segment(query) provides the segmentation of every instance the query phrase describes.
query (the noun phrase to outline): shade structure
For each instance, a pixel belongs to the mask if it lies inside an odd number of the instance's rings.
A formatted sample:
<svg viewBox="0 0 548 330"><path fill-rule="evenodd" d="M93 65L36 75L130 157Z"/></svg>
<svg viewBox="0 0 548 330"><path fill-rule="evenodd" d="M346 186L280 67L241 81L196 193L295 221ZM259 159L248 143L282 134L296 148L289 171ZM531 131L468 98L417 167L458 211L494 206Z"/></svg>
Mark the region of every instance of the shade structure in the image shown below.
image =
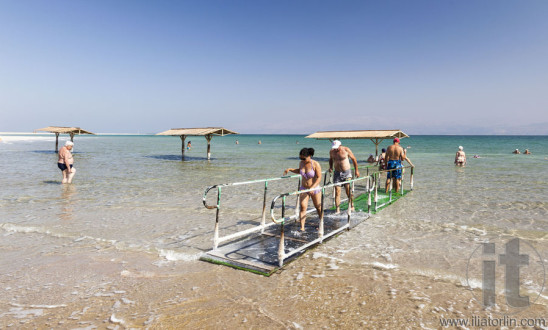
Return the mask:
<svg viewBox="0 0 548 330"><path fill-rule="evenodd" d="M378 154L378 147L381 142L385 139L401 138L405 138L410 137L405 133L398 129L393 130L360 130L338 131L319 131L310 135L306 136L306 138L324 139L328 140L353 139L369 139L375 144L376 148L376 157Z"/></svg>
<svg viewBox="0 0 548 330"><path fill-rule="evenodd" d="M35 130L34 132L39 131L43 131L48 132L55 133L56 137L55 153L56 152L58 152L58 142L59 134L69 134L72 142L74 138L74 135L87 134L95 135L96 134L86 130L84 130L79 127L67 127L53 126L49 126L47 127Z"/></svg>
<svg viewBox="0 0 548 330"><path fill-rule="evenodd" d="M185 149L185 140L187 136L204 136L207 141L207 159L210 160L210 150L211 146L210 143L213 136L221 136L235 134L239 134L239 133L220 127L208 127L204 128L173 128L169 130L156 134L158 135L180 136L182 143L181 152L182 150L182 158L184 161Z"/></svg>

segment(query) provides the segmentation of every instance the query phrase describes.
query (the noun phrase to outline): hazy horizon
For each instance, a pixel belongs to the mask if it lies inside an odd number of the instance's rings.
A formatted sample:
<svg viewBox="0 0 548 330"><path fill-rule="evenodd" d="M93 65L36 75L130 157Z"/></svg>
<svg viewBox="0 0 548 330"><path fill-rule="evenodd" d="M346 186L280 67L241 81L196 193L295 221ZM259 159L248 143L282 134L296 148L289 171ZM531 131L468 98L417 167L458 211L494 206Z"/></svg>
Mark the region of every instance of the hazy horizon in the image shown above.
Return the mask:
<svg viewBox="0 0 548 330"><path fill-rule="evenodd" d="M416 136L548 136L548 134L412 134L408 133L409 137ZM94 135L143 135L148 136L155 135L160 132L153 133L155 132L139 133L141 132L94 132ZM255 135L259 136L264 135L287 135L306 136L311 134L315 132L303 133L255 133L239 132L235 135ZM30 134L54 136L54 133L42 132L22 131L14 132L0 132L0 138L2 134L17 134L28 135ZM60 137L67 136L69 134L60 134ZM75 135L78 136L88 136L86 133L81 135ZM200 137L199 135L194 137Z"/></svg>
<svg viewBox="0 0 548 330"><path fill-rule="evenodd" d="M270 2L240 1L155 2L145 1L28 1L0 1L0 131L32 131L49 125L76 126L94 132L160 132L175 127L222 127L239 132L301 134L323 130L400 129L411 135L548 135L548 37L548 1L383 1L282 1Z"/></svg>

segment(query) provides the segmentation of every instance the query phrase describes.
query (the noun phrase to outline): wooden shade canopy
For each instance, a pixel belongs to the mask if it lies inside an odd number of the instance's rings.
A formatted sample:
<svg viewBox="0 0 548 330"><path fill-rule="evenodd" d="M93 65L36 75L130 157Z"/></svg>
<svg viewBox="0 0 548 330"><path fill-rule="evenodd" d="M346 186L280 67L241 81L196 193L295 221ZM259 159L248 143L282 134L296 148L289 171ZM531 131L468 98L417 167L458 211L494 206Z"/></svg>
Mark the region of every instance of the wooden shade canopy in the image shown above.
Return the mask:
<svg viewBox="0 0 548 330"><path fill-rule="evenodd" d="M385 139L401 138L399 139L410 137L402 131L398 129L399 130L361 130L339 131L319 131L305 137L307 138L326 139L331 141L335 140L346 139L369 139L375 144L376 150L376 157L378 154L378 147L381 142Z"/></svg>
<svg viewBox="0 0 548 330"><path fill-rule="evenodd" d="M204 136L207 141L207 159L210 160L210 143L213 136L221 136L233 134L239 134L239 133L220 127L209 127L205 128L175 128L156 134L157 135L161 135L178 136L181 138L182 144L181 150L182 154L182 158L184 161L185 149L185 140L187 136Z"/></svg>
<svg viewBox="0 0 548 330"><path fill-rule="evenodd" d="M89 131L81 129L80 127L67 127L53 126L49 126L47 127L35 130L34 132L39 131L43 131L53 133L55 133L56 139L55 152L58 152L58 142L59 134L69 134L70 136L71 141L73 141L74 137L74 135L78 134L88 134L95 135L95 134Z"/></svg>

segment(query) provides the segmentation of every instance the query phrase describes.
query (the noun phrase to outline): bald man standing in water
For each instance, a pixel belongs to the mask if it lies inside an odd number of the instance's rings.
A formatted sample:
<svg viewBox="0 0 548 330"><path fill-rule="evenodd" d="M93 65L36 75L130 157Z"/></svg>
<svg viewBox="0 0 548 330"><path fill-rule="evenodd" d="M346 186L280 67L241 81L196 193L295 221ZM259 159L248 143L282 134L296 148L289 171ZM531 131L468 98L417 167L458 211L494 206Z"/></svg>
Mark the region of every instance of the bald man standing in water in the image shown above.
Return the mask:
<svg viewBox="0 0 548 330"><path fill-rule="evenodd" d="M413 167L415 166L411 162L406 156L404 149L399 145L400 141L399 138L394 138L393 144L388 147L386 152L387 170L394 170L387 172L387 178L385 190L387 193L392 179L396 179L395 192L398 192L401 184L402 172L402 161L405 160Z"/></svg>

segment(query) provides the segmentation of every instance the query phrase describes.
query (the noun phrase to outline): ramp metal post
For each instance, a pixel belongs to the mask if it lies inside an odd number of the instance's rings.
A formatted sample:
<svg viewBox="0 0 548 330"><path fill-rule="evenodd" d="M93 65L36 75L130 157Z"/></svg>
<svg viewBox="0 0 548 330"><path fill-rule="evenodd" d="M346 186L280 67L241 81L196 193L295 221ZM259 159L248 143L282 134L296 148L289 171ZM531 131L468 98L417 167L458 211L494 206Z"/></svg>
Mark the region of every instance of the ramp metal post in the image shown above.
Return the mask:
<svg viewBox="0 0 548 330"><path fill-rule="evenodd" d="M399 188L400 192L400 196L403 196L403 189L404 183L403 168L402 170L402 176L400 180Z"/></svg>
<svg viewBox="0 0 548 330"><path fill-rule="evenodd" d="M297 195L296 201L295 214L296 217L299 218L300 212L300 195ZM299 176L298 183L297 191L301 189L300 188L302 183L302 178L303 177Z"/></svg>
<svg viewBox="0 0 548 330"><path fill-rule="evenodd" d="M350 188L349 186L350 194L348 205L347 214L348 230L350 230L350 224L352 209L354 205L353 202L353 201L354 181L352 181ZM341 194L342 196L342 192L341 190Z"/></svg>
<svg viewBox="0 0 548 330"><path fill-rule="evenodd" d="M319 233L320 243L324 242L323 241L324 231L324 202L325 188L322 187L321 206L320 210L321 214L320 215L319 230L318 235Z"/></svg>
<svg viewBox="0 0 548 330"><path fill-rule="evenodd" d="M285 202L286 198L287 197L283 196L282 201L282 220L280 228L280 240L278 250L278 261L279 267L283 267L283 262L285 255L285 241L284 236L285 212Z"/></svg>
<svg viewBox="0 0 548 330"><path fill-rule="evenodd" d="M377 211L378 193L378 184L375 185L374 196L374 209L375 213ZM380 173L377 173L377 183L380 182Z"/></svg>
<svg viewBox="0 0 548 330"><path fill-rule="evenodd" d="M368 207L367 211L370 215L371 209L371 193L370 184L371 178L369 175L367 178L367 184L368 202Z"/></svg>
<svg viewBox="0 0 548 330"><path fill-rule="evenodd" d="M217 204L216 209L217 207L216 214L216 219L214 233L214 245L213 249L217 249L219 242L219 216L220 210L221 192L221 188L222 187L218 186L218 191Z"/></svg>
<svg viewBox="0 0 548 330"><path fill-rule="evenodd" d="M261 222L261 234L263 234L266 223L265 218L266 220L266 204L268 185L268 181L265 181L264 193L263 206Z"/></svg>
<svg viewBox="0 0 548 330"><path fill-rule="evenodd" d="M389 188L389 199L388 203L391 203L392 199L392 192L395 178L393 177L393 173L392 171L394 170L391 170L390 173L391 176Z"/></svg>

